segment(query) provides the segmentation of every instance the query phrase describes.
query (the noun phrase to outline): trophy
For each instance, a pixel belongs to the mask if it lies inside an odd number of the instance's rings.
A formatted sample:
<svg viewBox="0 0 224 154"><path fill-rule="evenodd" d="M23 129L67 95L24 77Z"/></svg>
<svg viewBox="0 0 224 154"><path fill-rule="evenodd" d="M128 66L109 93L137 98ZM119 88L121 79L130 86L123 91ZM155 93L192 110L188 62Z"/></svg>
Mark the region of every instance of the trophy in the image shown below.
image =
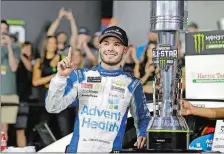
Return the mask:
<svg viewBox="0 0 224 154"><path fill-rule="evenodd" d="M181 107L180 103L182 95L181 80L181 68L178 68L178 48L177 48L180 37L180 33L185 31L187 27L187 2L179 0L180 1L161 1L151 1L151 16L150 21L151 27L151 31L158 34L157 45L153 50L153 61L154 65L158 68L158 72L156 72L155 79L153 85L153 116L149 124L147 131L147 149L188 149L189 143L189 134L190 132L187 124L185 120L181 115L180 111Z"/></svg>

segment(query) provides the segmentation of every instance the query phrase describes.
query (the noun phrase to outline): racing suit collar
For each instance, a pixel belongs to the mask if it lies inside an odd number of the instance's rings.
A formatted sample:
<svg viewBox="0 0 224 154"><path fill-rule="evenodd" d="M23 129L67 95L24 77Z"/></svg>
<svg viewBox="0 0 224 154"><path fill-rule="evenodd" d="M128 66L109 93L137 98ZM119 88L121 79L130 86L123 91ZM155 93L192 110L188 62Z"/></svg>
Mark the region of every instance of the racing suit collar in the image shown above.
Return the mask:
<svg viewBox="0 0 224 154"><path fill-rule="evenodd" d="M122 67L119 68L121 69L114 70L110 70L106 69L101 66L101 62L100 65L99 63L97 67L99 72L101 76L118 76L124 73L123 72Z"/></svg>

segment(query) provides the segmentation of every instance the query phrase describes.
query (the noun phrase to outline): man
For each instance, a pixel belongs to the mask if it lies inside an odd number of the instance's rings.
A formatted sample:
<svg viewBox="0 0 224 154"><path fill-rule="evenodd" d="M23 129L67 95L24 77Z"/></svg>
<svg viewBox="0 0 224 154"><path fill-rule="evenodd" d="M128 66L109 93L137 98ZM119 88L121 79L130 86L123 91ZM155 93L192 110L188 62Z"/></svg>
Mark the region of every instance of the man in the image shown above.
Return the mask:
<svg viewBox="0 0 224 154"><path fill-rule="evenodd" d="M4 132L5 132L6 136L7 139L8 137L8 124L15 124L17 116L18 110L19 99L17 94L16 81L16 71L17 71L20 58L20 49L18 45L11 42L11 39L9 35L9 25L4 21L2 21L1 26L1 78L1 101L2 105L1 114L1 127Z"/></svg>
<svg viewBox="0 0 224 154"><path fill-rule="evenodd" d="M143 147L146 141L146 131L149 121L149 112L146 105L146 101L141 84L141 81L123 72L120 65L123 58L127 51L128 41L126 33L124 30L116 26L112 26L103 31L99 39L99 50L102 63L91 69L87 69L73 70L73 63L71 60L72 54L70 49L68 56L65 59L58 63L58 73L51 81L47 97L46 98L46 108L49 113L58 113L65 109L76 100L79 110L76 118L74 132L72 139L68 148L67 152L109 152L113 150L118 150L122 149L122 142L125 130L126 121L129 107L135 121L137 132L137 141L135 145L139 148Z"/></svg>
<svg viewBox="0 0 224 154"><path fill-rule="evenodd" d="M196 23L192 22L188 25L188 32L198 32L198 25Z"/></svg>
<svg viewBox="0 0 224 154"><path fill-rule="evenodd" d="M147 49L149 43L152 42L156 42L158 38L158 34L157 34L153 32L149 32L148 35L148 39L147 43L142 45L138 47L137 48L136 54L138 61L140 61L142 56L143 56L145 52Z"/></svg>
<svg viewBox="0 0 224 154"><path fill-rule="evenodd" d="M1 20L1 34L6 33L8 33L9 29L9 24L5 21L7 20Z"/></svg>
<svg viewBox="0 0 224 154"><path fill-rule="evenodd" d="M187 101L184 100L182 106L182 115L192 115L199 116L207 118L211 118L215 119L224 118L224 108L206 108L198 107L194 106Z"/></svg>
<svg viewBox="0 0 224 154"><path fill-rule="evenodd" d="M92 51L94 50L91 50L90 46L90 42L91 38L89 30L85 27L81 27L79 30L79 34L77 38L77 48L82 52L84 59L84 63L83 61L84 68L90 68L97 65L98 63L98 55L97 57L98 50Z"/></svg>

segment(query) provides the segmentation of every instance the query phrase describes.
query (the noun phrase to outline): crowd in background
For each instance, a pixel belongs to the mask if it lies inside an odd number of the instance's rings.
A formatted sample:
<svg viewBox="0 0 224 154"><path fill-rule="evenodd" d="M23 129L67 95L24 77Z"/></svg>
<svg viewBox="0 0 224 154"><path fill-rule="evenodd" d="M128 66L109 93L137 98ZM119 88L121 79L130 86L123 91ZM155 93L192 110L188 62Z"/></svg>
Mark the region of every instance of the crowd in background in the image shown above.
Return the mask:
<svg viewBox="0 0 224 154"><path fill-rule="evenodd" d="M17 38L9 33L9 24L4 20L1 21L1 91L1 103L2 101L1 115L2 129L6 134L7 139L10 140L9 126L11 125L15 128L16 136L16 145L22 147L33 144L37 138L33 132L33 128L40 123L46 122L56 139L59 139L67 135L72 132L76 110L75 106L70 106L64 111L58 114L48 114L44 107L44 101L45 95L49 87L50 82L57 72L57 63L67 55L69 46L71 46L73 51L72 59L77 69L80 68L90 68L96 65L100 62L100 56L98 53L98 38L102 32L99 31L95 32L94 36L90 36L90 32L87 28L83 27L78 28L75 19L71 10L65 10L65 8L61 8L56 19L52 23L45 34L41 38L39 42L35 44L28 41L22 43L18 42ZM152 100L152 96L153 90L152 85L157 69L153 64L152 59L152 49L156 46L158 35L149 31L147 44L137 47L131 42L129 42L129 49L123 61L122 66L124 71L136 77L141 79L141 80L146 97L148 101ZM61 31L57 32L61 19L66 18L69 22L71 30L71 35ZM189 24L189 32L196 32L198 28L196 23ZM184 56L180 56L179 65L182 69L184 75ZM112 18L111 23L107 26L111 26L119 24L119 20L116 18ZM178 42L178 52L181 53L181 41ZM33 102L38 102L39 106L33 107L29 104L35 103ZM35 94L38 96L34 99Z"/></svg>

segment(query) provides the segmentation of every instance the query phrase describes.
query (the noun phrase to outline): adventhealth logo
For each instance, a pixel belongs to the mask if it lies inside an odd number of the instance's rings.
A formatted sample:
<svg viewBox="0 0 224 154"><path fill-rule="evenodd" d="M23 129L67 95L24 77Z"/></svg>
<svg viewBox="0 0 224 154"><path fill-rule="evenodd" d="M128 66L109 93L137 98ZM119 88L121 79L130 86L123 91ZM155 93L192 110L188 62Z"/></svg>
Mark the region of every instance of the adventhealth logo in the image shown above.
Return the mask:
<svg viewBox="0 0 224 154"><path fill-rule="evenodd" d="M199 53L204 50L205 45L204 42L205 38L204 34L200 33L196 34L193 34L194 40L194 44L195 50L198 54Z"/></svg>
<svg viewBox="0 0 224 154"><path fill-rule="evenodd" d="M113 112L105 110L98 109L96 106L92 108L88 108L87 104L86 106L85 104L83 108L82 107L81 115L86 115L91 116L90 119L84 116L83 120L82 121L82 127L85 127L95 129L100 129L106 131L113 132L117 132L119 131L119 127L116 122L120 121L122 117L121 114L121 112ZM99 121L91 120L93 119L91 117L93 117L95 116L102 117L106 119L108 119L108 121L104 120L103 121ZM111 122L112 119L115 122Z"/></svg>

